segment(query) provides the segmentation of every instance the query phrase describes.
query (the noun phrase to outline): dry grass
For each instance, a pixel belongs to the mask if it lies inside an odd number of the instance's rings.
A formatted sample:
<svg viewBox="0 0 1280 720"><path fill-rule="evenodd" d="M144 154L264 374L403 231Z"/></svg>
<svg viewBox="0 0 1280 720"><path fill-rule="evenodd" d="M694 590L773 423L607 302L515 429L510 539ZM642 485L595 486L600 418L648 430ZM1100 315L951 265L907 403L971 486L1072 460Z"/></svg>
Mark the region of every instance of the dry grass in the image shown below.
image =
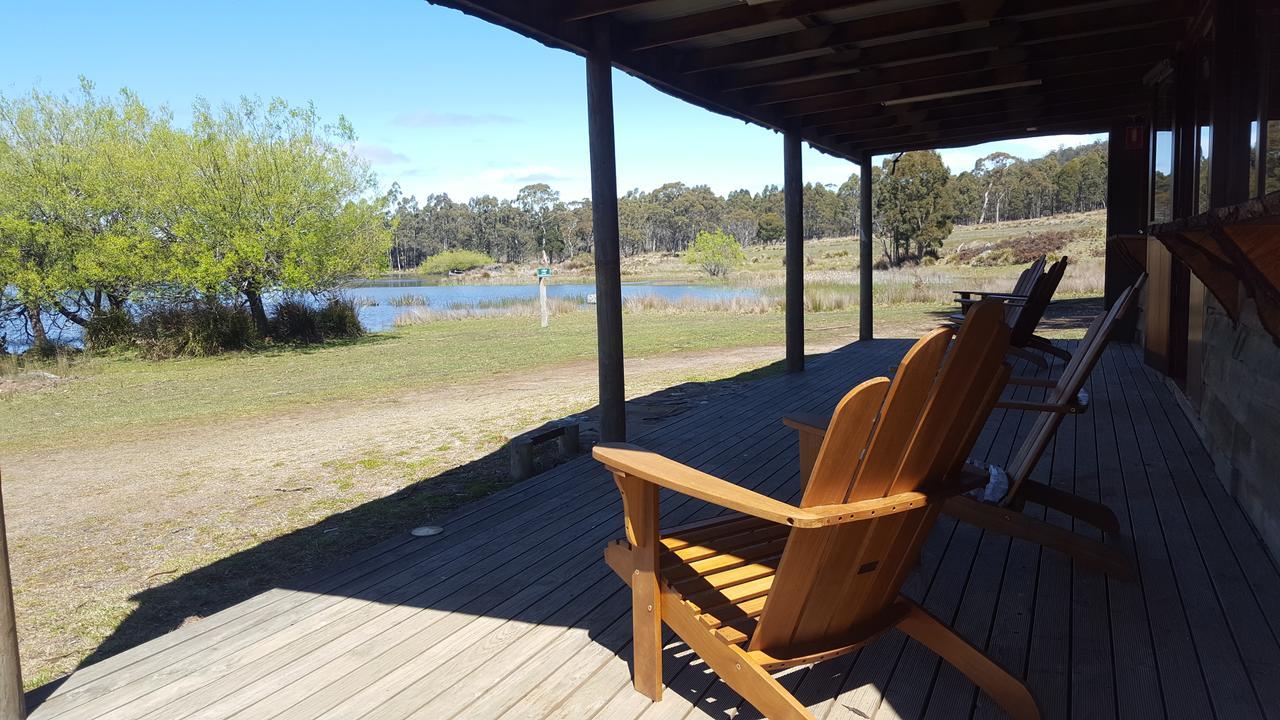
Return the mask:
<svg viewBox="0 0 1280 720"><path fill-rule="evenodd" d="M779 300L765 296L743 296L727 298L698 298L689 296L673 299L655 295L645 295L625 298L623 302L624 313L677 313L700 312L725 312L739 314L758 314L781 310L783 305Z"/></svg>
<svg viewBox="0 0 1280 720"><path fill-rule="evenodd" d="M494 316L533 317L540 315L540 307L538 301L521 300L479 304L474 306L458 306L441 309L437 309L424 306L415 307L402 313L395 318L394 325L400 327L446 321L452 321ZM582 311L584 305L583 301L573 298L548 298L549 314L554 317Z"/></svg>

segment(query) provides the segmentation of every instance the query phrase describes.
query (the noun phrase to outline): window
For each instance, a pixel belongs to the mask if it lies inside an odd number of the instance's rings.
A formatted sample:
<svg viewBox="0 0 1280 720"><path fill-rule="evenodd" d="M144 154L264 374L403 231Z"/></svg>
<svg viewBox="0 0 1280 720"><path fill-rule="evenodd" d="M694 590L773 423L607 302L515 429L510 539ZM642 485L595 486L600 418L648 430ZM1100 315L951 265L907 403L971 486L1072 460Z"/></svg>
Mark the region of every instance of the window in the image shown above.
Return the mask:
<svg viewBox="0 0 1280 720"><path fill-rule="evenodd" d="M1151 220L1155 223L1167 222L1173 219L1173 133L1171 129L1155 130L1154 141L1152 176L1152 215Z"/></svg>

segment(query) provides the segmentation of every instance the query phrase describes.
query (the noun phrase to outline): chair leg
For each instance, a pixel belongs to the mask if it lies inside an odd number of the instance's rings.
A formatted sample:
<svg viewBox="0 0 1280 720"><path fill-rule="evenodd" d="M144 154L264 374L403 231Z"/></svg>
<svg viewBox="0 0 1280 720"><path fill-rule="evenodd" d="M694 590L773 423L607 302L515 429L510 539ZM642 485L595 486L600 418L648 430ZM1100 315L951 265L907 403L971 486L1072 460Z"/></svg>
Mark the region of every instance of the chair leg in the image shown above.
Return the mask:
<svg viewBox="0 0 1280 720"><path fill-rule="evenodd" d="M1019 491L1018 503L1032 502L1057 510L1089 523L1099 529L1111 534L1119 534L1120 530L1119 520L1111 509L1105 505L1076 495L1059 490L1035 481L1027 480Z"/></svg>
<svg viewBox="0 0 1280 720"><path fill-rule="evenodd" d="M632 599L633 638L633 679L636 690L656 702L662 697L662 619L659 598L659 534L658 530L659 502L658 487L634 477L615 472L615 478L623 497L625 524L630 545L630 584ZM616 570L627 566L616 559L609 564ZM610 555L619 551L606 549L606 561L610 561Z"/></svg>
<svg viewBox="0 0 1280 720"><path fill-rule="evenodd" d="M1014 720L1038 720L1040 715L1035 699L1025 685L957 634L952 629L906 598L900 598L900 602L908 603L911 609L898 624L898 628L951 664L991 697Z"/></svg>
<svg viewBox="0 0 1280 720"><path fill-rule="evenodd" d="M725 683L766 717L772 720L815 720L813 714L744 651L740 648L722 641L689 610L673 592L664 589L661 594L663 620Z"/></svg>
<svg viewBox="0 0 1280 720"><path fill-rule="evenodd" d="M1008 508L986 504L966 496L955 496L944 501L943 512L964 522L1009 536L1024 539L1066 554L1082 564L1121 580L1133 580L1135 574L1131 559L1119 549Z"/></svg>
<svg viewBox="0 0 1280 720"><path fill-rule="evenodd" d="M1013 347L1009 347L1005 354L1015 357L1026 360L1040 368L1047 369L1049 364L1042 355L1027 350L1023 348Z"/></svg>

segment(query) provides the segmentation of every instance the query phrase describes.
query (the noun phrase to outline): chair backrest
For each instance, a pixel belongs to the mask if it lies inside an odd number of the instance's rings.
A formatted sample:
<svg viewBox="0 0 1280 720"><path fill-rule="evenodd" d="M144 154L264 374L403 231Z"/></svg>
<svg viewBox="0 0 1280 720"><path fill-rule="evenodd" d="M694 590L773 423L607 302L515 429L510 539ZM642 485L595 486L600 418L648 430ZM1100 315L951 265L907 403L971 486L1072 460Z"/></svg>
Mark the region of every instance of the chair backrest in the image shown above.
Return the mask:
<svg viewBox="0 0 1280 720"><path fill-rule="evenodd" d="M976 303L957 332L942 327L925 336L906 354L892 382L884 378L867 381L847 394L836 407L800 505L811 506L875 498L915 490L945 490L947 482L956 482L959 471L1010 372L1003 360L1010 336L999 301ZM938 513L935 501L903 513L833 527L791 530L762 614L749 648L783 655L846 638L889 609Z"/></svg>
<svg viewBox="0 0 1280 720"><path fill-rule="evenodd" d="M1046 256L1041 255L1021 273L1010 294L1019 295L1028 295L1035 282L1043 272L1044 266L1046 262Z"/></svg>
<svg viewBox="0 0 1280 720"><path fill-rule="evenodd" d="M1053 404L1071 402L1075 400L1094 369L1117 323L1135 303L1147 277L1143 272L1133 285L1123 291L1109 311L1099 314L1090 326L1054 387L1048 392L1045 402ZM1000 503L1006 505L1014 499L1022 483L1026 481L1062 421L1063 413L1045 411L1037 413L1026 439L1010 465L1010 488Z"/></svg>
<svg viewBox="0 0 1280 720"><path fill-rule="evenodd" d="M1064 256L1050 266L1035 282L1023 303L1012 308L1014 316L1010 324L1012 331L1010 341L1013 346L1022 347L1030 340L1049 305L1066 269L1068 258Z"/></svg>

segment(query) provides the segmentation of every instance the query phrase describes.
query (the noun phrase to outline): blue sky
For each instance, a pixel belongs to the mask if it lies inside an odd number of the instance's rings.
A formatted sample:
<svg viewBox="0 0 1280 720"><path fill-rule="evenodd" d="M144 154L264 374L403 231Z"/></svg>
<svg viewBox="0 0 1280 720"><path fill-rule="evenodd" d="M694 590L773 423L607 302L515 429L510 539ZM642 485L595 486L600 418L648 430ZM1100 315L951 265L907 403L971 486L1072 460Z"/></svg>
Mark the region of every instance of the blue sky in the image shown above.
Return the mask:
<svg viewBox="0 0 1280 720"><path fill-rule="evenodd" d="M346 115L361 138L357 150L372 163L383 186L398 180L407 193L447 192L456 200L484 193L510 198L525 183L548 182L570 200L589 194L583 59L461 14L416 0L287 0L209 0L205 2L3 0L3 13L11 29L0 49L0 93L23 93L35 86L54 93L72 90L84 74L104 93L128 86L150 104L169 104L179 122L186 122L191 101L200 96L217 103L247 95L282 97L293 103L313 101L324 118ZM615 72L619 189L650 189L670 180L708 184L719 193L781 182L782 139L772 132L702 110L666 96L635 79ZM1091 141L1091 136L1057 136L943 151L944 161L957 173L994 149L1032 158L1056 147ZM805 148L805 180L839 184L856 170L854 165Z"/></svg>

